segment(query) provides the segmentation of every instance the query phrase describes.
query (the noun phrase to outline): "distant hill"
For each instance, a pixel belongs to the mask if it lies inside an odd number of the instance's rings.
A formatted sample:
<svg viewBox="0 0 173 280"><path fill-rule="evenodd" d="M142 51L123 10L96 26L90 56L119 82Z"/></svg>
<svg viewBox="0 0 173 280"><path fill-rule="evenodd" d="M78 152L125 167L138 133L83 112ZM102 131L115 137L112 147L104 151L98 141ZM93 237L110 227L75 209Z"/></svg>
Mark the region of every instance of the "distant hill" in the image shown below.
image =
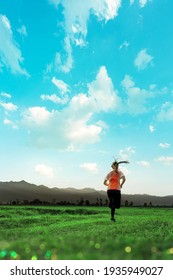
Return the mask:
<svg viewBox="0 0 173 280"><path fill-rule="evenodd" d="M26 201L30 202L36 199L47 202L52 203L52 202L57 203L64 201L68 202L77 203L82 200L86 201L87 199L91 203L95 203L101 199L104 204L107 197L106 191L100 191L90 188L77 189L73 188L49 188L43 185L39 185L31 184L27 182L23 181L17 182L9 181L11 182L0 182L0 203L14 202L13 201L21 203L21 202ZM151 202L153 206L159 205L157 206L173 206L173 195L161 197L160 196L142 195L136 194L132 195L122 194L122 204L124 204L126 200L130 203L132 202L134 206L143 206L145 202L147 205Z"/></svg>
<svg viewBox="0 0 173 280"><path fill-rule="evenodd" d="M23 181L18 182L14 182L10 181L11 182L0 182L0 202L18 201L21 202L25 200L30 201L28 202L38 199L42 201L46 201L50 202L54 201L58 202L65 201L76 203L76 202L81 200L81 199L85 200L89 200L91 203L95 203L97 200L97 198L105 200L107 197L106 198L106 193L103 191L96 191L95 189L87 188L82 189L68 188L49 188L45 186L41 185L30 184L30 183Z"/></svg>

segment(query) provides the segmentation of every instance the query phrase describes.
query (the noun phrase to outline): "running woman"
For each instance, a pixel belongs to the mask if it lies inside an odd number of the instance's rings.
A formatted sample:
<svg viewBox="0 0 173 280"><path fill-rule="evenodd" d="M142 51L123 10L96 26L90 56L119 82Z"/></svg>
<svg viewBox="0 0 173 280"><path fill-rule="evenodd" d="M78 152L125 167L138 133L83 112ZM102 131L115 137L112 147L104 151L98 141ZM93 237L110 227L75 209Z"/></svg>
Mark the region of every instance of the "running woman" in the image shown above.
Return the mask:
<svg viewBox="0 0 173 280"><path fill-rule="evenodd" d="M107 174L103 183L104 183L105 186L107 186L107 193L109 200L109 207L111 210L111 222L115 222L115 209L119 209L121 206L121 189L126 180L125 176L122 171L119 170L119 164L125 163L129 163L129 161L119 161L121 162L114 161L111 166L113 170Z"/></svg>

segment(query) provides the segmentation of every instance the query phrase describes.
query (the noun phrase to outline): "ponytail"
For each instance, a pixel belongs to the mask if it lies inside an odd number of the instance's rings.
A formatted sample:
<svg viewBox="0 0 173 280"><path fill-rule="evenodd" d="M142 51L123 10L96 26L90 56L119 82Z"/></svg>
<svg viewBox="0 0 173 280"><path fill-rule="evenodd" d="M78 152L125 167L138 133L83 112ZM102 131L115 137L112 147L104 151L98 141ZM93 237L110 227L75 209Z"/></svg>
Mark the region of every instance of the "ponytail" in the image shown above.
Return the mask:
<svg viewBox="0 0 173 280"><path fill-rule="evenodd" d="M116 160L112 163L111 167L112 166L118 165L117 166L120 164L124 163L128 164L130 162L128 161L119 161L119 162Z"/></svg>
<svg viewBox="0 0 173 280"><path fill-rule="evenodd" d="M117 162L117 164L121 164L124 163L129 164L129 161L119 161L121 162Z"/></svg>

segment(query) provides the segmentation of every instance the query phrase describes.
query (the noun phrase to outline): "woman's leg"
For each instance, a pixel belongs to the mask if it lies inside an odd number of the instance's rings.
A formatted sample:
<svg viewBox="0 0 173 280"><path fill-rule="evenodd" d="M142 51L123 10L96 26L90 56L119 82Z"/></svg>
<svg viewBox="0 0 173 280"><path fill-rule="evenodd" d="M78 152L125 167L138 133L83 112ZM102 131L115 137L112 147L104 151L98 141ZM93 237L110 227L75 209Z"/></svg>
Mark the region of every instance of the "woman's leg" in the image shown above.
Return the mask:
<svg viewBox="0 0 173 280"><path fill-rule="evenodd" d="M111 209L111 219L114 220L115 210L115 209L114 205Z"/></svg>
<svg viewBox="0 0 173 280"><path fill-rule="evenodd" d="M112 190L108 190L107 195L108 193L109 203L109 207L111 210L111 221L115 221L114 214L115 216L115 209L114 196L114 192Z"/></svg>

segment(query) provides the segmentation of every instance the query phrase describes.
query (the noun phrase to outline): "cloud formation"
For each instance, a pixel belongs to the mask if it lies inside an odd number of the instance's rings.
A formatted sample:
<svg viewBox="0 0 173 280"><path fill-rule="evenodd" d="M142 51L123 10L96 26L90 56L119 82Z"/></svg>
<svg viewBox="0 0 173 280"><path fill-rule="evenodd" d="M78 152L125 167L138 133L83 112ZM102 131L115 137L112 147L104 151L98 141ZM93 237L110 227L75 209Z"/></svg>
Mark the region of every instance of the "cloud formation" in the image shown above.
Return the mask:
<svg viewBox="0 0 173 280"><path fill-rule="evenodd" d="M172 121L173 119L173 103L168 101L164 103L163 103L161 107L160 111L157 116L157 119L160 121Z"/></svg>
<svg viewBox="0 0 173 280"><path fill-rule="evenodd" d="M56 79L56 77L54 77L52 78L52 82L60 91L60 92L62 95L70 91L68 86L64 81Z"/></svg>
<svg viewBox="0 0 173 280"><path fill-rule="evenodd" d="M150 0L139 0L139 4L142 9L149 1L152 1Z"/></svg>
<svg viewBox="0 0 173 280"><path fill-rule="evenodd" d="M168 143L161 143L160 142L159 147L164 148L169 148L171 145Z"/></svg>
<svg viewBox="0 0 173 280"><path fill-rule="evenodd" d="M96 163L84 163L80 165L80 169L81 168L92 173L97 174L98 172L98 167Z"/></svg>
<svg viewBox="0 0 173 280"><path fill-rule="evenodd" d="M127 49L129 47L130 43L126 41L124 41L119 47L120 50L123 48Z"/></svg>
<svg viewBox="0 0 173 280"><path fill-rule="evenodd" d="M65 73L69 73L73 66L73 61L72 48L69 35L68 37L67 35L64 40L64 53L62 54L58 52L56 53L54 62L52 67L54 67L56 71L61 71Z"/></svg>
<svg viewBox="0 0 173 280"><path fill-rule="evenodd" d="M40 96L43 101L47 101L45 100L51 101L56 104L58 104L65 105L69 100L68 96L67 95L63 98L61 98L55 94L47 95L49 94L43 94Z"/></svg>
<svg viewBox="0 0 173 280"><path fill-rule="evenodd" d="M22 25L21 27L17 29L18 32L21 36L26 37L28 35L27 32L25 25Z"/></svg>
<svg viewBox="0 0 173 280"><path fill-rule="evenodd" d="M140 8L144 8L149 1L153 1L151 0L139 0L139 4ZM130 0L130 5L134 4L135 1L134 0Z"/></svg>
<svg viewBox="0 0 173 280"><path fill-rule="evenodd" d="M102 131L106 128L106 124L101 120L93 121L93 116L95 116L101 112L107 112L119 109L120 97L119 99L118 93L114 88L112 81L108 75L106 68L103 65L99 70L94 81L88 84L88 93L79 93L71 98L61 111L55 110L50 111L44 107L30 107L23 112L23 117L22 122L23 126L29 129L32 143L39 147L53 147L59 149L77 149L82 146L98 142L100 139Z"/></svg>
<svg viewBox="0 0 173 280"><path fill-rule="evenodd" d="M18 126L12 121L6 118L5 118L3 122L5 124L3 125L8 125L12 127L14 129L18 129Z"/></svg>
<svg viewBox="0 0 173 280"><path fill-rule="evenodd" d="M44 176L48 178L53 178L54 176L54 172L53 168L47 165L43 164L39 164L35 166L35 172L36 172L42 176Z"/></svg>
<svg viewBox="0 0 173 280"><path fill-rule="evenodd" d="M23 59L21 51L18 45L14 39L14 38L10 22L8 18L4 15L0 15L0 32L1 36L0 45L0 70L2 71L5 66L8 70L9 68L13 74L19 74L29 76L28 72L20 65L22 64L24 59Z"/></svg>
<svg viewBox="0 0 173 280"><path fill-rule="evenodd" d="M5 110L6 112L11 111L12 112L17 110L19 108L17 106L10 102L5 103L7 102L0 102L0 106L2 106Z"/></svg>
<svg viewBox="0 0 173 280"><path fill-rule="evenodd" d="M130 157L135 153L135 149L132 147L130 146L124 149L120 149L119 154L120 161L121 160L129 160Z"/></svg>
<svg viewBox="0 0 173 280"><path fill-rule="evenodd" d="M136 87L134 82L132 78L128 75L126 75L121 83L121 84L125 91L127 95L127 99L126 104L123 105L127 107L126 111L130 112L129 113L134 115L146 113L148 110L148 99L153 98L154 96L154 91L150 90L142 89L138 87Z"/></svg>
<svg viewBox="0 0 173 280"><path fill-rule="evenodd" d="M139 161L136 163L140 166L145 167L150 167L150 163L147 161L141 160L143 161Z"/></svg>
<svg viewBox="0 0 173 280"><path fill-rule="evenodd" d="M60 96L57 96L57 94L43 94L40 96L43 101L47 101L45 100L52 101L54 103L58 104L65 105L69 100L68 94L70 91L69 87L64 81L56 79L56 77L53 77L52 80L52 82L56 87Z"/></svg>
<svg viewBox="0 0 173 280"><path fill-rule="evenodd" d="M5 92L1 92L0 96L1 95L3 97L10 99L11 98L11 94Z"/></svg>
<svg viewBox="0 0 173 280"><path fill-rule="evenodd" d="M155 130L156 130L154 126L153 125L149 125L149 129L152 134Z"/></svg>
<svg viewBox="0 0 173 280"><path fill-rule="evenodd" d="M169 165L173 164L173 157L171 156L161 156L157 158L156 161L163 163L165 165Z"/></svg>
<svg viewBox="0 0 173 280"><path fill-rule="evenodd" d="M84 1L78 0L49 0L49 3L53 4L58 10L59 5L61 4L63 8L64 20L64 26L66 34L64 42L65 48L65 54L60 53L56 53L54 64L56 69L67 73L70 71L73 65L72 49L71 45L78 46L82 47L86 45L86 39L88 31L88 22L91 14L95 15L98 21L102 21L102 20L106 22L116 17L119 9L121 5L121 0L82 0Z"/></svg>
<svg viewBox="0 0 173 280"><path fill-rule="evenodd" d="M142 70L149 66L149 65L153 65L153 58L152 56L148 54L146 49L142 49L137 55L136 59L135 57L134 65L136 66L138 70Z"/></svg>

